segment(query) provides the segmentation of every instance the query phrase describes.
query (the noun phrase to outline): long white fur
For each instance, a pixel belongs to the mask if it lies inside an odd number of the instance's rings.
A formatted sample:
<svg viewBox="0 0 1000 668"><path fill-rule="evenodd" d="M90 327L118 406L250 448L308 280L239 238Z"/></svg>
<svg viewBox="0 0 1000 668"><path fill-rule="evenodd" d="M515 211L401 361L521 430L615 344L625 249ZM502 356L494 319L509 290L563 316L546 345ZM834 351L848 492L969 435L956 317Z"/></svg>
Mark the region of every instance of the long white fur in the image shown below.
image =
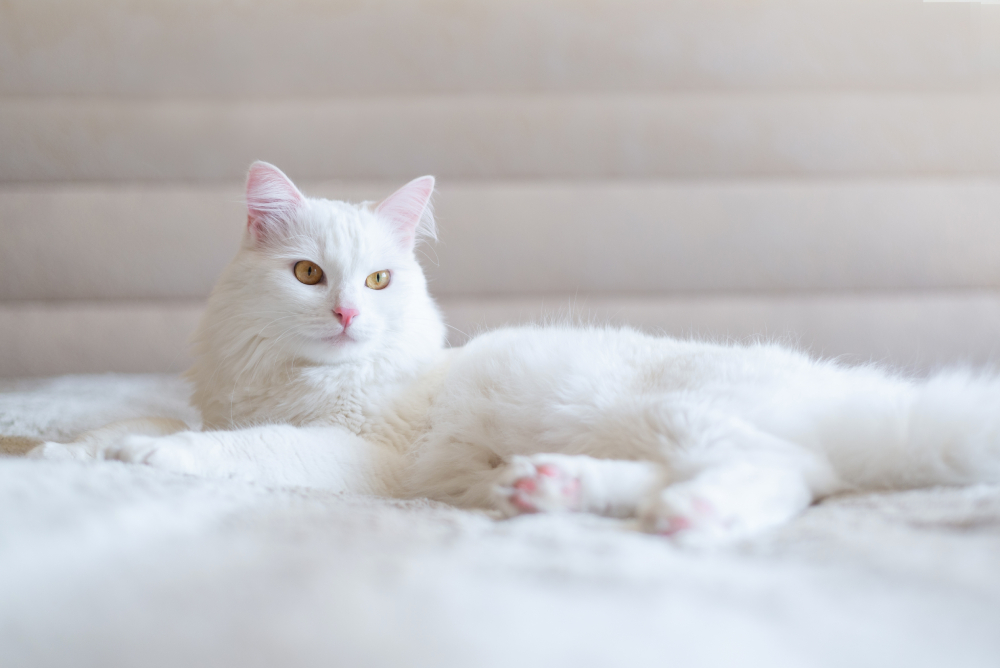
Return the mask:
<svg viewBox="0 0 1000 668"><path fill-rule="evenodd" d="M894 488L1000 480L1000 380L955 371L925 380L904 379L873 367L845 367L772 344L725 345L650 336L632 330L603 327L539 326L488 332L458 350L444 348L444 325L413 252L416 236L435 233L428 217L433 178L416 179L377 207L303 197L277 167L255 162L247 185L251 224L236 256L218 281L195 339L198 361L188 374L194 385L193 403L202 411L206 432L92 438L74 446L43 445L34 456L115 457L202 475L237 475L271 483L314 485L367 493L429 497L462 506L492 508L508 514L528 511L569 510L641 517L647 529L691 540L724 541L786 521L816 499L842 490ZM324 270L325 282L311 287L296 281L292 268L298 260L312 260ZM359 309L346 342L332 309L345 302ZM365 287L365 276L385 268L392 272L389 288L376 291Z"/></svg>

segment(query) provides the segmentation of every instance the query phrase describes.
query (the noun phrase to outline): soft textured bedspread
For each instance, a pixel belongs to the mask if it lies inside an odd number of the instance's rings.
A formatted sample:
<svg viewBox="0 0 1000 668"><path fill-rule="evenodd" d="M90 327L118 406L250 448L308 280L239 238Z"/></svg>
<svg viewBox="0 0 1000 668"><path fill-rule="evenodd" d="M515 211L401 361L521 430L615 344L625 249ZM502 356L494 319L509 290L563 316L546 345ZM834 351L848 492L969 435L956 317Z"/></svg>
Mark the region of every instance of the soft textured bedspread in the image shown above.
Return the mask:
<svg viewBox="0 0 1000 668"><path fill-rule="evenodd" d="M0 456L0 666L602 666L1000 666L1000 485L838 497L814 507L792 525L749 542L710 552L677 549L666 540L637 533L627 523L582 516L527 516L505 521L432 503L404 502L188 477L115 462L52 462ZM166 415L197 422L185 403L186 387L173 376L79 376L0 383L0 433L8 453L25 448L31 437L67 440L78 431L124 417Z"/></svg>

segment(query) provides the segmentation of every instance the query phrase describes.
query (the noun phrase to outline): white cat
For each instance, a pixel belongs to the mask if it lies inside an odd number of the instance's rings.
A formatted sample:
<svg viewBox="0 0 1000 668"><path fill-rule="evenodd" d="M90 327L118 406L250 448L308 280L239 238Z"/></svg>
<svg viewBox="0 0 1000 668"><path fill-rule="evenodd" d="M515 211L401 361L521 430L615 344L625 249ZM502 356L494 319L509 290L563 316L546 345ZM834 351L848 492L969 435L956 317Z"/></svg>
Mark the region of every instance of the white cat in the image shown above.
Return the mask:
<svg viewBox="0 0 1000 668"><path fill-rule="evenodd" d="M772 345L726 346L649 336L628 329L560 327L502 329L478 337L462 348L445 349L443 324L413 250L420 236L435 236L429 205L434 178L417 178L375 207L305 197L276 167L259 162L251 166L247 185L248 223L242 246L215 288L196 337L198 361L189 373L206 431L179 431L175 421L148 421L111 427L88 434L72 445L40 445L33 456L120 459L199 475L240 476L270 484L308 485L370 494L432 498L460 506L497 509L508 515L540 511L578 511L641 519L643 528L689 541L711 542L744 536L790 519L818 498L843 490L897 488L1000 480L1000 381L957 373L920 381L897 378L871 367L847 368Z"/></svg>

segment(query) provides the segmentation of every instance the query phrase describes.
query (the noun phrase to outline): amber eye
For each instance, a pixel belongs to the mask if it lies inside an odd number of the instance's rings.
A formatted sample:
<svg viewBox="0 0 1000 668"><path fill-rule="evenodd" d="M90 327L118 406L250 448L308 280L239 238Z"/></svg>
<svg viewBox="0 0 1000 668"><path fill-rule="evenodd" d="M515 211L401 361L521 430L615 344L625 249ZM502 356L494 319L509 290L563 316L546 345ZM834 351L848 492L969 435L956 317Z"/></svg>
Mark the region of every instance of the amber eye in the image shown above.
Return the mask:
<svg viewBox="0 0 1000 668"><path fill-rule="evenodd" d="M323 273L319 266L310 261L304 260L296 263L294 267L294 272L297 279L302 283L308 285L315 285L322 279Z"/></svg>
<svg viewBox="0 0 1000 668"><path fill-rule="evenodd" d="M371 274L366 278L366 286L375 290L380 290L388 286L390 278L390 274L388 270L381 270L383 271L378 271Z"/></svg>

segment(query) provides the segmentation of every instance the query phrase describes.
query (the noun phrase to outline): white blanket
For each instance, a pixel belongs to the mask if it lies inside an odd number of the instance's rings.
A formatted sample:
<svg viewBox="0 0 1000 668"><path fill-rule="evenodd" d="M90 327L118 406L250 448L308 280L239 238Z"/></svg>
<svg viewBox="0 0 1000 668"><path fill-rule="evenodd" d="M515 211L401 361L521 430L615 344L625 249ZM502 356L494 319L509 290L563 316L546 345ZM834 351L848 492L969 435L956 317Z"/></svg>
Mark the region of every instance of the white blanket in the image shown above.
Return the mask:
<svg viewBox="0 0 1000 668"><path fill-rule="evenodd" d="M709 666L1000 666L1000 485L849 496L824 501L787 527L742 544L710 552L679 549L663 539L637 533L627 523L582 516L526 516L504 522L432 503L396 501L193 478L115 462L75 463L0 457L0 666ZM124 417L161 414L197 421L185 404L186 388L176 377L111 375L0 382L0 435L68 439L78 431ZM8 450L25 444L8 438Z"/></svg>

